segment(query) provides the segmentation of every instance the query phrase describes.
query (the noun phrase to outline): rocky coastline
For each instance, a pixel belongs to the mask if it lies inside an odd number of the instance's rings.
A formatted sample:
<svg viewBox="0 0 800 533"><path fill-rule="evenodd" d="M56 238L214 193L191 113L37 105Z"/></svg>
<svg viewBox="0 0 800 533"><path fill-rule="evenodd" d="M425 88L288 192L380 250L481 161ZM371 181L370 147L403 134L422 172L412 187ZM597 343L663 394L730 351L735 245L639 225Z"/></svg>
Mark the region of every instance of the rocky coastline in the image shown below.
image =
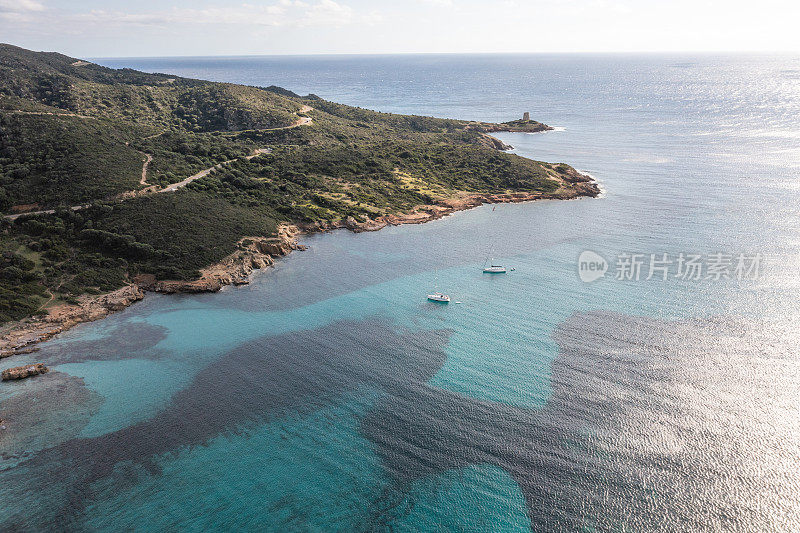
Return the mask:
<svg viewBox="0 0 800 533"><path fill-rule="evenodd" d="M571 168L558 176L569 185L548 193L534 191L491 194L472 193L440 200L436 204L419 206L411 212L397 215L393 214L358 220L352 217L333 223L280 226L276 237L249 237L241 240L236 251L219 262L202 270L199 278L191 281L171 280L158 280L152 275L138 275L131 284L101 296L82 296L77 304L63 305L52 308L46 316L29 318L6 326L0 334L0 359L37 351L35 345L48 339L81 323L98 320L123 309L144 298L146 291L170 294L216 292L225 286L247 284L253 271L273 265L275 258L284 256L295 250L306 249L297 242L297 235L343 229L355 232L376 231L390 225L419 224L438 219L458 211L469 209L485 204L516 203L547 199L573 199L581 197L596 197L601 193L597 183L590 177L579 173Z"/></svg>
<svg viewBox="0 0 800 533"><path fill-rule="evenodd" d="M4 333L0 337L0 358L4 358L36 351L33 345L45 341L62 332L71 328L80 323L98 320L125 308L144 297L144 292L135 284L130 284L112 292L99 296L81 296L77 304L64 305L53 307L45 317L33 317L14 323L6 327Z"/></svg>
<svg viewBox="0 0 800 533"><path fill-rule="evenodd" d="M297 243L296 236L299 232L298 227L291 225L281 225L277 237L250 237L240 240L236 251L219 262L202 270L199 279L190 281L168 280L157 280L153 275L140 275L135 280L136 285L146 291L170 294L183 293L215 292L228 285L241 285L249 283L249 278L253 271L273 265L275 258L284 256L294 250L301 250L306 248Z"/></svg>
<svg viewBox="0 0 800 533"><path fill-rule="evenodd" d="M560 178L571 186L558 188L555 192L545 193L537 191L489 194L473 193L440 200L435 204L419 206L410 213L380 216L359 221L352 217L334 223L322 224L318 223L301 225L300 230L304 233L324 232L339 229L347 229L354 232L377 231L389 225L419 224L442 218L457 211L470 209L484 204L517 203L548 199L567 200L582 197L596 198L602 193L595 179L578 172L570 167Z"/></svg>
<svg viewBox="0 0 800 533"><path fill-rule="evenodd" d="M53 307L44 317L32 317L6 326L0 336L0 359L37 351L35 345L46 340L81 323L98 320L123 309L144 298L146 292L185 293L215 292L227 285L240 285L248 283L253 270L271 266L276 258L305 247L296 242L298 230L295 226L284 225L279 228L277 237L254 237L242 239L238 244L238 249L218 263L203 269L199 278L192 281L170 280L157 280L151 275L139 275L129 284L110 293L98 296L81 296L77 304L66 304Z"/></svg>

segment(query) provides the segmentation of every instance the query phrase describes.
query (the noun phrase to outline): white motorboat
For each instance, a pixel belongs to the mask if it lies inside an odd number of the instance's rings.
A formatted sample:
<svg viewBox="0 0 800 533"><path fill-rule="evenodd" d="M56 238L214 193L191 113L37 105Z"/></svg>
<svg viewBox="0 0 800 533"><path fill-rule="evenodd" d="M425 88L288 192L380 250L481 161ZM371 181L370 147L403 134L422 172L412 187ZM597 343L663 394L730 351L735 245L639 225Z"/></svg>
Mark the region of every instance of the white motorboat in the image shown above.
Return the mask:
<svg viewBox="0 0 800 533"><path fill-rule="evenodd" d="M439 292L435 292L427 295L427 299L433 301L446 303L450 303L450 296Z"/></svg>

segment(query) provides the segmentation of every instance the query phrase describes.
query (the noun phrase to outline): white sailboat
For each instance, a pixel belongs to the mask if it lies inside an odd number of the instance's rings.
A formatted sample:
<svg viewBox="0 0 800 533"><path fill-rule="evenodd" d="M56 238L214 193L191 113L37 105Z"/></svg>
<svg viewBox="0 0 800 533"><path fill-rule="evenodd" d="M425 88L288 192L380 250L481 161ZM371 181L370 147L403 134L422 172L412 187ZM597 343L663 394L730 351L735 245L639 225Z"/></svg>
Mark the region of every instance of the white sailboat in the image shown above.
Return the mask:
<svg viewBox="0 0 800 533"><path fill-rule="evenodd" d="M493 264L493 258L492 261L488 267L484 267L483 270L484 273L493 273L491 274L507 273L507 268L501 265L497 265Z"/></svg>
<svg viewBox="0 0 800 533"><path fill-rule="evenodd" d="M494 258L489 261L488 260L489 266L487 266L487 260L484 261L483 273L498 274L504 274L508 272L508 270L505 266L494 264ZM492 252L494 247L493 243L489 251L490 256ZM514 270L513 268L510 270ZM494 212L494 206L493 209Z"/></svg>
<svg viewBox="0 0 800 533"><path fill-rule="evenodd" d="M450 296L439 291L438 288L438 273L435 276L435 291L432 293L427 295L427 299L431 301L439 302L444 303L450 303Z"/></svg>

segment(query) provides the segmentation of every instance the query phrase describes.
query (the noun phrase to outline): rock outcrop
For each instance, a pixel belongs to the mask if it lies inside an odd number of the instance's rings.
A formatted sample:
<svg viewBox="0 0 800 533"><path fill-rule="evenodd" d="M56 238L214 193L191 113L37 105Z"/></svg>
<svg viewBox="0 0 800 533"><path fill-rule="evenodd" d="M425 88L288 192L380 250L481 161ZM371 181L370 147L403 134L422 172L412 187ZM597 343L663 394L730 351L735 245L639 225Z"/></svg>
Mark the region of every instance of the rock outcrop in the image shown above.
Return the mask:
<svg viewBox="0 0 800 533"><path fill-rule="evenodd" d="M0 350L0 359L17 355L27 354L37 352L39 348L31 346L26 346L24 347L19 347L15 349L4 350Z"/></svg>
<svg viewBox="0 0 800 533"><path fill-rule="evenodd" d="M1 375L3 381L24 379L25 378L47 373L49 370L44 364L40 363L11 368L3 371Z"/></svg>
<svg viewBox="0 0 800 533"><path fill-rule="evenodd" d="M488 147L501 151L505 151L512 150L513 146L507 144L495 137L484 133L481 137L482 144L486 145Z"/></svg>
<svg viewBox="0 0 800 533"><path fill-rule="evenodd" d="M548 125L532 120L517 120L503 123L475 123L471 124L466 128L484 133L505 132L512 132L535 133L553 130L554 128Z"/></svg>

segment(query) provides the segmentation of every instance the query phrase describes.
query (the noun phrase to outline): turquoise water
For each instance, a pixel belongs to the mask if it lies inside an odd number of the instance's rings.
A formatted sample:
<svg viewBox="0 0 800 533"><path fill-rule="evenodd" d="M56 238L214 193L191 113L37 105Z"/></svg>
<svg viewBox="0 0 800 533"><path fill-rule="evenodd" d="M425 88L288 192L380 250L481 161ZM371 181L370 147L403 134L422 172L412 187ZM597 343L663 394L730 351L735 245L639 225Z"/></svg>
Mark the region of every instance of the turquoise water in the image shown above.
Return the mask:
<svg viewBox="0 0 800 533"><path fill-rule="evenodd" d="M55 371L38 379L0 386L0 414L14 424L0 438L0 528L106 530L539 530L794 530L800 525L797 354L800 187L800 59L793 57L414 56L410 57L177 59L107 60L107 64L254 84L273 84L379 110L508 121L525 110L559 129L545 134L498 134L521 155L554 162L566 161L598 178L606 192L602 198L486 206L430 223L359 234L342 231L302 238L309 250L292 254L242 287L196 296L154 296L100 322L81 325L17 361L44 361ZM601 280L584 284L577 274L577 258L584 249L597 252L612 264L621 253L761 253L766 261L759 280ZM488 255L516 269L503 276L483 275L481 269ZM436 285L455 301L444 307L424 300Z"/></svg>

